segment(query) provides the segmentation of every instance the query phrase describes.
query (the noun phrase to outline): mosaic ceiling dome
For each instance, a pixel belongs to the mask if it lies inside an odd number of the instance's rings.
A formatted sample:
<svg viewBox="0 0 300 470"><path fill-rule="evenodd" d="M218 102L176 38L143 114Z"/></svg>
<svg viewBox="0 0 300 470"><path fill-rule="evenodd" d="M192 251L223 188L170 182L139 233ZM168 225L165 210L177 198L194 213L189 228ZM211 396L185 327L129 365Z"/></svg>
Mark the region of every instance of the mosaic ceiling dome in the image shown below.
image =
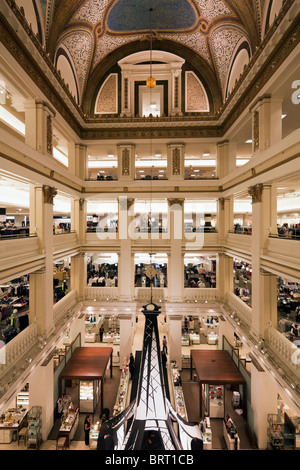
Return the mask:
<svg viewBox="0 0 300 470"><path fill-rule="evenodd" d="M150 15L149 7L153 8L152 15L153 47L174 53L188 60L205 80L213 84L212 92L220 96L225 101L229 81L228 77L234 58L241 48L247 51L248 61L262 39L262 25L267 5L273 0L39 0L40 21L44 22L42 30L44 36L42 40L57 69L64 62L68 62L73 75L73 88L76 92L78 104L82 104L91 89L111 67L128 54L149 49Z"/></svg>

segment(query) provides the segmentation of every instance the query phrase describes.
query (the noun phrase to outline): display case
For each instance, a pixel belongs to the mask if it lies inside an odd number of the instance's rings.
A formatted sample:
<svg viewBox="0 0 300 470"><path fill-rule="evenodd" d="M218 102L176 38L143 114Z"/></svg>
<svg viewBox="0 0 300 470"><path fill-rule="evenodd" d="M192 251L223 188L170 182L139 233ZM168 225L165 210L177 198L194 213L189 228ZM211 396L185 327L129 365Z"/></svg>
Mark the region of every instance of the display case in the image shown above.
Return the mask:
<svg viewBox="0 0 300 470"><path fill-rule="evenodd" d="M190 336L190 343L193 344L200 344L200 335L195 333L191 333Z"/></svg>
<svg viewBox="0 0 300 470"><path fill-rule="evenodd" d="M188 421L187 412L185 404L183 392L181 384L181 377L175 361L171 361L171 368L172 384L174 400L175 405L175 409L179 415L187 421Z"/></svg>
<svg viewBox="0 0 300 470"><path fill-rule="evenodd" d="M212 450L212 433L211 428L207 428L205 432L201 432L201 434L203 442L203 449L206 450Z"/></svg>
<svg viewBox="0 0 300 470"><path fill-rule="evenodd" d="M182 346L189 346L190 344L190 338L188 334L184 335L182 335L182 339L181 342Z"/></svg>
<svg viewBox="0 0 300 470"><path fill-rule="evenodd" d="M23 407L28 408L29 406L29 390L28 390L24 388L24 389L19 392L16 399L17 408L19 407Z"/></svg>
<svg viewBox="0 0 300 470"><path fill-rule="evenodd" d="M30 408L27 418L28 423L27 436L27 449L38 449L42 441L42 436L41 432L42 420L41 421L42 413L42 408L37 406Z"/></svg>
<svg viewBox="0 0 300 470"><path fill-rule="evenodd" d="M209 414L211 418L224 418L224 386L215 386L209 385L208 393L209 407Z"/></svg>
<svg viewBox="0 0 300 470"><path fill-rule="evenodd" d="M211 333L207 334L207 343L211 345L216 345L218 341L218 335L214 333Z"/></svg>
<svg viewBox="0 0 300 470"><path fill-rule="evenodd" d="M129 363L127 359L125 359L121 374L120 382L119 386L116 400L113 412L113 416L115 416L125 410L126 404L129 385L129 379L130 375L129 370Z"/></svg>
<svg viewBox="0 0 300 470"><path fill-rule="evenodd" d="M113 343L114 337L114 333L110 332L107 332L103 334L103 343L111 343L109 342Z"/></svg>
<svg viewBox="0 0 300 470"><path fill-rule="evenodd" d="M190 368L190 359L191 361L190 355L182 355L182 369L185 369Z"/></svg>
<svg viewBox="0 0 300 470"><path fill-rule="evenodd" d="M90 430L89 437L89 448L92 449L96 449L97 447L97 443L100 429L101 425L100 422L96 422L98 423L92 425Z"/></svg>
<svg viewBox="0 0 300 470"><path fill-rule="evenodd" d="M68 439L68 446L73 438L77 429L79 421L79 409L71 404L68 408L66 412L64 414L61 419L61 426L59 430L60 435L65 435Z"/></svg>
<svg viewBox="0 0 300 470"><path fill-rule="evenodd" d="M227 447L228 450L240 450L240 439L238 435L237 429L230 417L226 420L223 420L223 434Z"/></svg>
<svg viewBox="0 0 300 470"><path fill-rule="evenodd" d="M98 381L80 381L79 394L79 401L80 399L79 407L81 412L88 412L93 413L97 403L97 398L99 390Z"/></svg>
<svg viewBox="0 0 300 470"><path fill-rule="evenodd" d="M114 334L113 339L113 344L115 345L119 345L120 343L120 334Z"/></svg>

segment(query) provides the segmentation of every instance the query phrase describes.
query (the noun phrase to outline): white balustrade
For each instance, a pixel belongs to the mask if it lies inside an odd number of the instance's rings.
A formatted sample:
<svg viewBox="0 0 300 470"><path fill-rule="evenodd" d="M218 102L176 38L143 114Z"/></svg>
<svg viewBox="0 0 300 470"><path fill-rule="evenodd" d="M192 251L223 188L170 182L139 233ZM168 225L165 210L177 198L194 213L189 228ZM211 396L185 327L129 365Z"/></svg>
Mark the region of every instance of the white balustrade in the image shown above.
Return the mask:
<svg viewBox="0 0 300 470"><path fill-rule="evenodd" d="M22 331L4 346L1 350L0 373L0 377L7 373L12 368L15 366L16 362L26 355L27 351L34 345L37 340L37 323L32 323Z"/></svg>
<svg viewBox="0 0 300 470"><path fill-rule="evenodd" d="M298 348L290 341L279 331L273 327L271 327L266 330L265 335L265 343L268 349L271 350L271 354L278 357L279 360L292 371L299 376L300 372L300 350L297 354Z"/></svg>
<svg viewBox="0 0 300 470"><path fill-rule="evenodd" d="M237 316L245 323L249 326L251 326L252 322L252 310L248 305L244 303L241 299L231 292L228 292L228 304L231 309L231 310L235 311Z"/></svg>
<svg viewBox="0 0 300 470"><path fill-rule="evenodd" d="M112 300L117 300L118 298L118 287L86 287L85 292L85 296L86 300L95 300L99 301Z"/></svg>
<svg viewBox="0 0 300 470"><path fill-rule="evenodd" d="M219 292L217 288L185 288L184 291L184 299L187 301L196 301L194 300L201 301L214 301L218 300L219 294Z"/></svg>
<svg viewBox="0 0 300 470"><path fill-rule="evenodd" d="M137 301L144 302L150 302L151 294L151 289L149 288L135 288L135 298ZM167 289L165 288L152 288L152 300L155 301L163 301L167 299Z"/></svg>
<svg viewBox="0 0 300 470"><path fill-rule="evenodd" d="M61 319L67 312L67 311L75 306L76 302L76 291L74 290L70 292L60 300L53 306L53 313L54 323L57 324Z"/></svg>

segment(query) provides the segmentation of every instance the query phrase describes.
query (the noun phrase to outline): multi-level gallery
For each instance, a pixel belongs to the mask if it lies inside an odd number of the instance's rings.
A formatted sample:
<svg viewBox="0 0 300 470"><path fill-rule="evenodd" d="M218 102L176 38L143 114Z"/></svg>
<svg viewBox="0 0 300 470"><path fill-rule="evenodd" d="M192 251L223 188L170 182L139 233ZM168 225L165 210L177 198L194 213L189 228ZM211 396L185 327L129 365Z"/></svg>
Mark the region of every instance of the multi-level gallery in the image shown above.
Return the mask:
<svg viewBox="0 0 300 470"><path fill-rule="evenodd" d="M0 450L113 450L295 450L300 448L300 0L0 0Z"/></svg>

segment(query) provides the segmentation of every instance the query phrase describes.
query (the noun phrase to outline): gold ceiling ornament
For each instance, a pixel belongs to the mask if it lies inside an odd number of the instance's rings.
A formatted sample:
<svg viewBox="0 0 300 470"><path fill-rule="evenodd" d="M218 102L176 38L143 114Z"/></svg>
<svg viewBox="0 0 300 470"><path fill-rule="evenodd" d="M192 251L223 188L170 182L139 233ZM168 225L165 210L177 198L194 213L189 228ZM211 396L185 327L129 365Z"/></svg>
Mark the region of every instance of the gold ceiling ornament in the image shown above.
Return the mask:
<svg viewBox="0 0 300 470"><path fill-rule="evenodd" d="M147 87L151 89L156 87L156 79L153 77L149 77L146 82Z"/></svg>
<svg viewBox="0 0 300 470"><path fill-rule="evenodd" d="M153 9L151 6L149 10L150 12L150 77L147 79L146 84L149 89L152 89L156 87L156 80L152 75L152 13ZM151 5L151 2L150 3Z"/></svg>

